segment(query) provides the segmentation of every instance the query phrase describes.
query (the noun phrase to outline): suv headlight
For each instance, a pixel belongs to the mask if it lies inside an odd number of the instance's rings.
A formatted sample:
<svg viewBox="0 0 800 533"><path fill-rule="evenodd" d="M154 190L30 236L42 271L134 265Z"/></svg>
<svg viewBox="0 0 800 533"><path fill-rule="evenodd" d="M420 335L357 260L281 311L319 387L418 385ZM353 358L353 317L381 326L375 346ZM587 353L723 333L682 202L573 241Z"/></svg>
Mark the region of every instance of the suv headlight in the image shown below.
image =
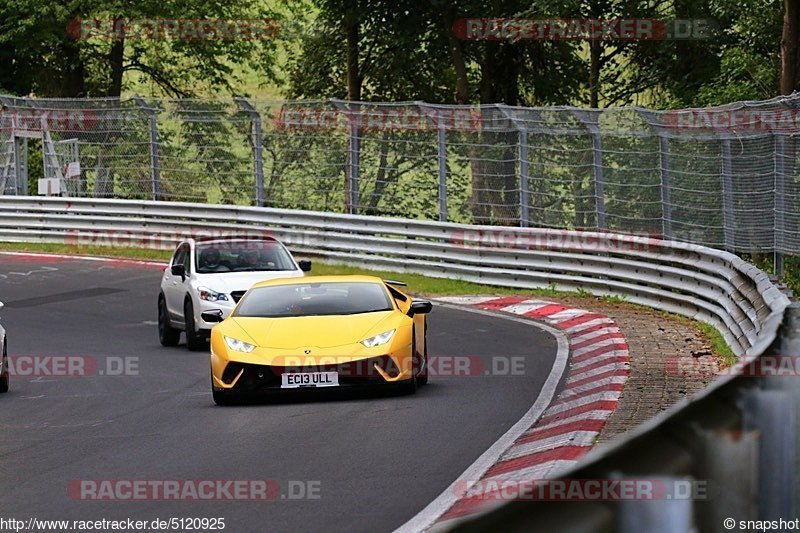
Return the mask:
<svg viewBox="0 0 800 533"><path fill-rule="evenodd" d="M241 352L248 353L252 352L255 346L249 343L231 337L223 336L226 343L231 350Z"/></svg>
<svg viewBox="0 0 800 533"><path fill-rule="evenodd" d="M376 346L382 345L388 343L392 338L396 330L393 329L374 336L368 338L361 341L363 345L369 348Z"/></svg>
<svg viewBox="0 0 800 533"><path fill-rule="evenodd" d="M217 292L205 287L198 287L197 291L201 300L212 301L212 302L221 301L228 301L227 295L223 293Z"/></svg>

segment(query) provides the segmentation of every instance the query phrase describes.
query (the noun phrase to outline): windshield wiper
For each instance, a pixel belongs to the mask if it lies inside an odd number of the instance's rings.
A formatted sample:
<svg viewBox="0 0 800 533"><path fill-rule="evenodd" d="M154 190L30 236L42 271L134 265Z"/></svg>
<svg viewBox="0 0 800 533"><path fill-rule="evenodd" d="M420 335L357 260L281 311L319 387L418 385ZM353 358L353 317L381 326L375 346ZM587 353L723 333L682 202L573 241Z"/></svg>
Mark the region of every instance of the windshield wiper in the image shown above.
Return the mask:
<svg viewBox="0 0 800 533"><path fill-rule="evenodd" d="M372 309L356 311L343 313L336 313L334 314L342 315L346 315L361 314L375 312L388 311L392 309L384 308L380 308L378 309Z"/></svg>

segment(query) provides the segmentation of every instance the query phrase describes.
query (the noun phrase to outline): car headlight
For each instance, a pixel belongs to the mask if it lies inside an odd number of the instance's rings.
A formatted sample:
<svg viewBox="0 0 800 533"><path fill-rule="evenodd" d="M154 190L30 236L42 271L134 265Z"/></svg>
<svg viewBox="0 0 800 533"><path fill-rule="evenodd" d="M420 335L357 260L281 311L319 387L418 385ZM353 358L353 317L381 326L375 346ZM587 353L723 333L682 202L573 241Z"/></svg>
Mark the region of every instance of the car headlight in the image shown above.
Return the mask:
<svg viewBox="0 0 800 533"><path fill-rule="evenodd" d="M382 345L388 343L392 338L396 330L393 329L374 336L368 338L361 341L363 345L369 348L376 346Z"/></svg>
<svg viewBox="0 0 800 533"><path fill-rule="evenodd" d="M202 300L210 301L214 302L219 301L228 301L227 295L223 293L217 292L205 287L198 287L199 298Z"/></svg>
<svg viewBox="0 0 800 533"><path fill-rule="evenodd" d="M247 353L252 352L255 346L249 343L231 337L223 336L226 343L231 350L236 351Z"/></svg>

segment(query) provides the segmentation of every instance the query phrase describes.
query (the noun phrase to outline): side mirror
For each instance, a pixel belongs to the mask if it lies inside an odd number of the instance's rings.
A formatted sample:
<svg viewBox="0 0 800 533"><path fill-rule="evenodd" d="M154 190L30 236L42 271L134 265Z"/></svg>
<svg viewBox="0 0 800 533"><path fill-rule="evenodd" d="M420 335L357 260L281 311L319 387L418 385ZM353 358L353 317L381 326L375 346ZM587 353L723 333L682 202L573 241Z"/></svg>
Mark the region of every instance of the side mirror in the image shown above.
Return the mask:
<svg viewBox="0 0 800 533"><path fill-rule="evenodd" d="M206 322L213 323L217 323L223 321L223 314L222 310L216 309L212 309L214 310L205 311L201 313L201 318Z"/></svg>
<svg viewBox="0 0 800 533"><path fill-rule="evenodd" d="M311 271L312 266L312 262L309 260L302 260L298 262L298 266L300 267L301 271L307 272Z"/></svg>
<svg viewBox="0 0 800 533"><path fill-rule="evenodd" d="M182 280L185 280L186 274L185 268L183 264L175 264L171 266L171 274L175 276L181 276Z"/></svg>
<svg viewBox="0 0 800 533"><path fill-rule="evenodd" d="M429 314L432 310L432 303L427 300L413 300L407 314L412 317L417 314Z"/></svg>

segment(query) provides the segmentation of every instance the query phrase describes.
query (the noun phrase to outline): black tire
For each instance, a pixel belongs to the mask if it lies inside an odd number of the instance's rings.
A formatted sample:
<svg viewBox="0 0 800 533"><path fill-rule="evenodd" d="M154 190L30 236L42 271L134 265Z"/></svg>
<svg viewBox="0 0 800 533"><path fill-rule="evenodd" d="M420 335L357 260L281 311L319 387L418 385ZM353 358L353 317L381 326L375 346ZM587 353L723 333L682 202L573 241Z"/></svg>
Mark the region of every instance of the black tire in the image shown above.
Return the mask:
<svg viewBox="0 0 800 533"><path fill-rule="evenodd" d="M169 347L178 345L180 338L180 330L171 326L169 319L168 313L163 295L160 294L158 302L158 325L159 339L162 346Z"/></svg>
<svg viewBox="0 0 800 533"><path fill-rule="evenodd" d="M428 384L429 378L428 360L427 341L427 337L426 333L424 337L425 341L424 353L422 354L422 358L421 369L418 376L417 381L418 386L423 386ZM426 330L427 328L427 322L426 324Z"/></svg>
<svg viewBox="0 0 800 533"><path fill-rule="evenodd" d="M204 337L198 334L195 327L192 299L187 299L184 304L184 309L185 331L187 348L191 351L201 351L208 348L208 340Z"/></svg>
<svg viewBox="0 0 800 533"><path fill-rule="evenodd" d="M218 389L214 387L213 376L213 372L211 378L211 383L212 395L214 403L219 406L227 406L236 404L236 398L234 397L232 392Z"/></svg>
<svg viewBox="0 0 800 533"><path fill-rule="evenodd" d="M7 344L4 343L3 356L3 363L4 373L0 377L0 393L4 393L8 392L9 388L9 384L10 372L8 367Z"/></svg>
<svg viewBox="0 0 800 533"><path fill-rule="evenodd" d="M412 344L411 348L412 362L412 377L400 384L400 390L402 394L415 394L418 385L419 361L416 355L416 346L414 332L412 329Z"/></svg>
<svg viewBox="0 0 800 533"><path fill-rule="evenodd" d="M217 390L212 387L212 395L214 403L219 406L225 406L236 405L236 400L230 392L225 391Z"/></svg>

